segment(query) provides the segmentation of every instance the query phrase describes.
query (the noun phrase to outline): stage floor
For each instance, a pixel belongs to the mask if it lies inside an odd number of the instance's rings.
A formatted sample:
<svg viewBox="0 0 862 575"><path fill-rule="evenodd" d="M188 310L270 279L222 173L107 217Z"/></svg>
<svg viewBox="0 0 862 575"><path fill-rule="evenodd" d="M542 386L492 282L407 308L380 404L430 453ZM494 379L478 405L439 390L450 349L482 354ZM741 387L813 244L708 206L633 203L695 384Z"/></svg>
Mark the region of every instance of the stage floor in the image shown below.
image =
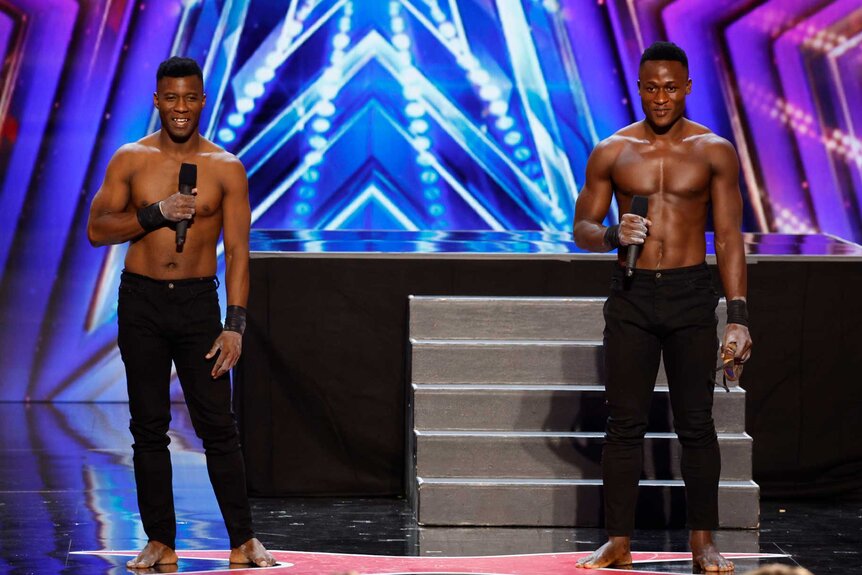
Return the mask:
<svg viewBox="0 0 862 575"><path fill-rule="evenodd" d="M108 550L136 550L146 542L137 517L126 404L42 404L0 403L0 574L126 573L125 558ZM418 528L405 500L383 499L253 499L252 504L259 538L271 549L300 552L280 556L289 564L274 572L326 574L368 564L371 559L333 556L328 554L383 555L390 559L373 560L390 566L360 573L439 573L443 568L420 568L418 562L435 560L435 565L448 565L447 572L517 574L535 572L541 561L562 561L559 573L582 573L562 565L572 565L570 553L590 550L603 540L601 529L546 529ZM737 559L737 574L771 561L803 565L816 575L862 573L862 502L766 501L762 505L762 527L756 531L719 531L717 535L724 552L775 554L784 556ZM183 404L174 407L172 445L179 548L196 557L181 559L177 569L144 572L210 572L229 569L221 554L194 553L190 550L225 550L229 544L207 477L204 460ZM692 573L689 560L669 561L673 552L685 552L685 531L640 530L634 539L634 551L672 553L642 557L634 572L665 573ZM491 571L444 561L442 557L552 553L556 557L508 558Z"/></svg>

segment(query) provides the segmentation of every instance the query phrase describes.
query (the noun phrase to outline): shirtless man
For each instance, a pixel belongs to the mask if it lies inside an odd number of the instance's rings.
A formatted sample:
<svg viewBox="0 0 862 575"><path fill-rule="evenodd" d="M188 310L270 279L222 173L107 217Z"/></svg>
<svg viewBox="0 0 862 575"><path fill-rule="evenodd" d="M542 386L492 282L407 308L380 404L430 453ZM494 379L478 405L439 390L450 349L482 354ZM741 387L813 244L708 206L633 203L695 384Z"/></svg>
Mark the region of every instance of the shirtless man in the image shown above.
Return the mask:
<svg viewBox="0 0 862 575"><path fill-rule="evenodd" d="M94 247L131 241L121 279L118 310L118 343L126 370L139 509L148 544L127 566L133 569L178 562L175 550L176 523L173 502L169 441L171 363L175 363L193 425L204 446L209 476L231 540L230 562L270 566L276 561L254 536L245 481L244 465L235 418L231 409L230 371L240 357L249 282L248 274L250 213L246 173L238 159L198 134L198 123L205 101L201 68L193 59L173 57L159 65L154 103L159 112L162 130L118 149L110 162L102 185L92 201L87 234ZM222 328L217 293L216 246L223 227L226 265L227 317ZM177 192L181 163L197 164L197 186L190 196ZM187 240L181 250L176 246L176 222L188 220Z"/></svg>
<svg viewBox="0 0 862 575"><path fill-rule="evenodd" d="M686 488L688 525L694 564L707 571L730 571L734 565L720 554L713 543L711 531L718 527L718 491L720 455L712 414L713 376L717 345L715 309L718 301L705 260L705 236L708 208L712 203L717 261L728 304L728 324L722 341L725 349L735 348L734 361L741 363L748 359L752 343L747 326L746 293L746 268L741 231L741 196L738 184L738 160L733 146L701 125L684 118L685 100L691 90L686 53L672 43L656 42L645 51L640 62L638 85L645 119L624 128L597 145L588 161L585 185L577 201L573 236L578 246L598 253L621 247L604 313L606 322L604 340L607 402L609 410L603 454L605 525L610 539L600 548L577 564L590 569L631 564L630 542L634 524L638 482L643 466L643 440L660 357L664 354L676 431L683 448L681 467ZM627 245L643 246L632 279L623 273ZM649 197L647 218L627 213L635 195ZM623 215L618 226L602 226L614 196Z"/></svg>

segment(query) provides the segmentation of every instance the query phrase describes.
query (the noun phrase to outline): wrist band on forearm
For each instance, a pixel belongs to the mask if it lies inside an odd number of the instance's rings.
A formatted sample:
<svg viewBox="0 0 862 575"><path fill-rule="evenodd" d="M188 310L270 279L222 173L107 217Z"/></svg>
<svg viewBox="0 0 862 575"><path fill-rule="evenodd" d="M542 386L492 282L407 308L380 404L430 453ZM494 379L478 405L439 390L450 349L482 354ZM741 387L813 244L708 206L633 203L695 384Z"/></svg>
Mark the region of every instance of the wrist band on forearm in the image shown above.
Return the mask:
<svg viewBox="0 0 862 575"><path fill-rule="evenodd" d="M160 207L160 202L156 202L138 210L136 214L139 222L141 226L145 231L149 232L164 226L168 221L163 214Z"/></svg>
<svg viewBox="0 0 862 575"><path fill-rule="evenodd" d="M748 327L749 323L748 317L747 304L745 300L739 299L735 299L727 302L727 324L738 324Z"/></svg>
<svg viewBox="0 0 862 575"><path fill-rule="evenodd" d="M613 225L606 228L604 235L604 242L608 245L613 249L621 247L619 229L619 225Z"/></svg>
<svg viewBox="0 0 862 575"><path fill-rule="evenodd" d="M228 305L224 327L224 331L233 331L243 335L246 327L246 321L247 311L245 307L234 305Z"/></svg>

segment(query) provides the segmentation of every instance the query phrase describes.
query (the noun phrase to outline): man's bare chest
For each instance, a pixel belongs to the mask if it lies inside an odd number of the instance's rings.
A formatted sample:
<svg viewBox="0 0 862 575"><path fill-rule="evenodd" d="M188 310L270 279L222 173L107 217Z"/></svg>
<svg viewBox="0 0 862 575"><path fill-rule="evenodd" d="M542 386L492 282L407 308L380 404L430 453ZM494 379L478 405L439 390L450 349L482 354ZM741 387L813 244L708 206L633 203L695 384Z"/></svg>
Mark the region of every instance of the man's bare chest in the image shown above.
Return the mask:
<svg viewBox="0 0 862 575"><path fill-rule="evenodd" d="M696 154L686 150L657 152L653 151L632 149L622 152L612 168L611 178L617 191L633 195L648 195L656 193L685 197L693 197L700 196L708 190L712 173L710 164Z"/></svg>
<svg viewBox="0 0 862 575"><path fill-rule="evenodd" d="M130 185L132 200L136 207L141 207L167 198L179 190L179 164L174 165L151 165L143 166L132 174ZM197 192L195 206L196 216L206 217L215 213L220 209L223 193L220 181L205 169L205 166L198 166L196 185Z"/></svg>

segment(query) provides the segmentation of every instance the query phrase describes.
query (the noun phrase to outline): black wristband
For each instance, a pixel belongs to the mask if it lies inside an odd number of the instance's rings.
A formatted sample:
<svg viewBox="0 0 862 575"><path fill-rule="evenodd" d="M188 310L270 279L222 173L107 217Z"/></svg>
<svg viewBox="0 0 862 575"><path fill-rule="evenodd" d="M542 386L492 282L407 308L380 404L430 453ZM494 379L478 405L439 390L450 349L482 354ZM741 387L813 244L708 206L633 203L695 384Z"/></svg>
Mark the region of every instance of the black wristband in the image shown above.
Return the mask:
<svg viewBox="0 0 862 575"><path fill-rule="evenodd" d="M166 225L168 221L162 213L159 204L161 202L156 202L140 209L136 213L138 221L143 229L148 232L155 230Z"/></svg>
<svg viewBox="0 0 862 575"><path fill-rule="evenodd" d="M619 225L613 225L606 228L604 235L604 242L608 245L613 249L621 248L620 238Z"/></svg>
<svg viewBox="0 0 862 575"><path fill-rule="evenodd" d="M741 325L748 327L749 323L748 317L747 304L745 300L741 299L734 299L727 302L727 323L732 324L730 323Z"/></svg>
<svg viewBox="0 0 862 575"><path fill-rule="evenodd" d="M226 317L224 326L224 330L237 332L242 335L245 332L247 311L245 307L234 305L228 305L227 310Z"/></svg>

